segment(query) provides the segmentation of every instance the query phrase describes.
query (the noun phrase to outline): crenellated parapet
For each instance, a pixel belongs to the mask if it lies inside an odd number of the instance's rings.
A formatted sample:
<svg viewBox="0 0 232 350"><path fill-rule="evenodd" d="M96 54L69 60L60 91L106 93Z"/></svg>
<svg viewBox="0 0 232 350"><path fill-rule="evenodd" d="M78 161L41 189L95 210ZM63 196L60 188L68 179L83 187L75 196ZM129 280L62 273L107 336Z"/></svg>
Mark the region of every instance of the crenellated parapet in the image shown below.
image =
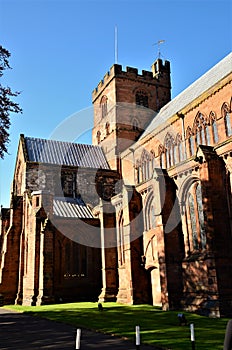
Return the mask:
<svg viewBox="0 0 232 350"><path fill-rule="evenodd" d="M133 67L128 67L128 65L124 71L121 65L117 64L113 64L108 72L104 76L102 80L101 79L97 86L93 91L92 95L93 102L106 87L112 79L117 78L127 79L132 80L136 80L137 82L152 83L156 84L163 83L164 75L163 77L162 73L167 73L169 77L169 83L170 81L170 62L168 61L163 62L161 59L157 59L152 66L152 71L142 70L141 74L139 74L138 69Z"/></svg>

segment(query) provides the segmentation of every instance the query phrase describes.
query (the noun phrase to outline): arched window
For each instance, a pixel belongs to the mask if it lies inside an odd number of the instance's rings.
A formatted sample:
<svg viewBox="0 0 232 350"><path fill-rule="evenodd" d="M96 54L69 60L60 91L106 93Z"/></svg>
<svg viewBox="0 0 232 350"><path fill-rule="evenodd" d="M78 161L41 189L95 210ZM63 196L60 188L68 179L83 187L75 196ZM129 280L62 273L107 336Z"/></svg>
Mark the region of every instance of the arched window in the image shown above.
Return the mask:
<svg viewBox="0 0 232 350"><path fill-rule="evenodd" d="M145 210L145 231L148 231L154 228L155 228L156 224L155 208L154 203L154 199L153 194L150 194L148 198L147 199Z"/></svg>
<svg viewBox="0 0 232 350"><path fill-rule="evenodd" d="M189 250L191 251L200 250L204 250L206 247L206 238L204 220L201 185L199 181L195 181L191 186L188 191L187 195L186 208L186 212L187 218L186 218L189 242L190 245Z"/></svg>
<svg viewBox="0 0 232 350"><path fill-rule="evenodd" d="M182 138L180 134L178 133L176 137L175 148L174 156L174 160L175 164L177 162L182 162L180 161L184 160L182 144Z"/></svg>
<svg viewBox="0 0 232 350"><path fill-rule="evenodd" d="M138 120L134 118L132 121L132 127L133 131L138 131L139 129L139 125Z"/></svg>
<svg viewBox="0 0 232 350"><path fill-rule="evenodd" d="M139 90L141 91L137 91L135 96L136 104L136 105L140 105L148 108L149 107L148 100L148 94L146 92Z"/></svg>
<svg viewBox="0 0 232 350"><path fill-rule="evenodd" d="M107 96L103 95L105 96L102 96L100 104L101 108L102 118L104 118L107 114L107 100L108 100Z"/></svg>
<svg viewBox="0 0 232 350"><path fill-rule="evenodd" d="M151 167L151 176L153 173L153 171L155 167L155 154L154 150L152 150L150 151L150 155L151 163L150 161L151 165L150 163Z"/></svg>
<svg viewBox="0 0 232 350"><path fill-rule="evenodd" d="M224 119L226 134L226 136L231 136L232 134L231 122L230 109L228 103L224 103L222 107L222 115Z"/></svg>
<svg viewBox="0 0 232 350"><path fill-rule="evenodd" d="M211 127L211 130L213 142L214 144L217 143L218 143L219 138L218 138L217 121L216 113L212 111L211 111L209 115L209 119Z"/></svg>
<svg viewBox="0 0 232 350"><path fill-rule="evenodd" d="M145 150L144 149L141 157L141 158L142 178L144 182L145 181L149 179L151 175L150 168L150 157L149 153Z"/></svg>
<svg viewBox="0 0 232 350"><path fill-rule="evenodd" d="M196 139L197 145L207 145L209 142L210 144L209 136L209 132L207 129L207 120L205 116L202 113L198 112L194 122L194 128L196 136Z"/></svg>
<svg viewBox="0 0 232 350"><path fill-rule="evenodd" d="M174 137L169 133L167 133L165 137L164 144L166 151L166 162L167 168L168 168L174 165L174 145L175 147Z"/></svg>

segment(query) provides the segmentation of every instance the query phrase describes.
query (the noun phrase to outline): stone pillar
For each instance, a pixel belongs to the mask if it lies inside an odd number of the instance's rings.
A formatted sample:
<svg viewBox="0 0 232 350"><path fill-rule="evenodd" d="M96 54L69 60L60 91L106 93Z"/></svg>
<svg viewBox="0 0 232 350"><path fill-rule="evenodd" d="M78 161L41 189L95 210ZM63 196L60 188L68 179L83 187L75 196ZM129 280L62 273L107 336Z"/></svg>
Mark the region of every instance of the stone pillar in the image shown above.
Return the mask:
<svg viewBox="0 0 232 350"><path fill-rule="evenodd" d="M38 250L39 258L36 280L38 281L38 296L36 301L36 305L48 304L54 302L54 229L51 223L53 212L53 194L48 191L41 191L41 204L45 212L40 221L39 240L39 246Z"/></svg>

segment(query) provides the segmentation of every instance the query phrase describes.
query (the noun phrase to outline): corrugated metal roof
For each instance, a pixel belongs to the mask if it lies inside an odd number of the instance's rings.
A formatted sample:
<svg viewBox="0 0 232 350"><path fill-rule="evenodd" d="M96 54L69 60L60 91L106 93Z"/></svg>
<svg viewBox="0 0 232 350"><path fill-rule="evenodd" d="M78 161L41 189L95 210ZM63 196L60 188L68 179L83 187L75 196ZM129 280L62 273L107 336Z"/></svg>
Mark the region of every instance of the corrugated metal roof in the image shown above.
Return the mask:
<svg viewBox="0 0 232 350"><path fill-rule="evenodd" d="M55 216L62 217L71 218L90 219L94 218L94 217L91 211L86 205L81 198L73 198L55 197L53 200L53 213Z"/></svg>
<svg viewBox="0 0 232 350"><path fill-rule="evenodd" d="M142 139L152 132L156 127L160 125L174 115L179 111L185 107L195 99L212 87L218 82L228 75L232 72L232 53L228 55L212 68L208 71L176 97L163 107L148 126L143 134L142 134L140 139Z"/></svg>
<svg viewBox="0 0 232 350"><path fill-rule="evenodd" d="M106 169L110 169L102 149L98 146L59 141L28 137L24 138L29 162L30 161L35 162L52 164L61 165L74 166L99 169L98 168Z"/></svg>

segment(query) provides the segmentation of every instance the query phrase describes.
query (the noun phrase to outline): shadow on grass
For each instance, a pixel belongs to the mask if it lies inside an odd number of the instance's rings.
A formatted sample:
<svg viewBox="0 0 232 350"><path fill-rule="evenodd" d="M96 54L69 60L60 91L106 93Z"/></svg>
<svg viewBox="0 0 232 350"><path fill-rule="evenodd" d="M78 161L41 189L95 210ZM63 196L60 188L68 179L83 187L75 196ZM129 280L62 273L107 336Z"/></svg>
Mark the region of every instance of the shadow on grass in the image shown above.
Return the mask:
<svg viewBox="0 0 232 350"><path fill-rule="evenodd" d="M226 326L228 319L213 319L185 312L188 324L185 326L179 326L177 315L179 311L163 311L160 309L149 305L127 306L114 303L107 303L103 305L103 311L99 311L96 303L74 303L68 304L51 305L34 307L12 306L12 309L21 310L28 314L70 324L76 327L82 327L106 333L110 333L133 340L135 335L135 327L139 324L141 332L141 341L148 344L174 350L182 350L191 349L190 332L189 324L194 323L196 343L196 350L222 350Z"/></svg>

